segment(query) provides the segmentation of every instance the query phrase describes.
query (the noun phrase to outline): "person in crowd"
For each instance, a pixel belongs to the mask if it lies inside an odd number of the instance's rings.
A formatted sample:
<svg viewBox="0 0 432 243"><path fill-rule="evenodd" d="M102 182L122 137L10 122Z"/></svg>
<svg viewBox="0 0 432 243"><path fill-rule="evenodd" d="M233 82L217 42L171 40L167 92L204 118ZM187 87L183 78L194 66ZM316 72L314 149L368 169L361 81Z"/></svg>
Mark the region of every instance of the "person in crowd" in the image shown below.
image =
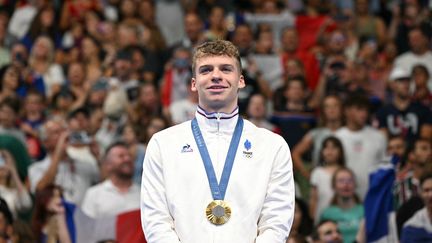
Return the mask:
<svg viewBox="0 0 432 243"><path fill-rule="evenodd" d="M35 207L31 221L32 230L36 240L36 242L41 243L49 242L70 243L72 242L70 234L68 230L68 226L66 221L65 210L62 204L63 197L61 188L51 184L42 189L37 191L35 197Z"/></svg>
<svg viewBox="0 0 432 243"><path fill-rule="evenodd" d="M133 180L135 184L139 185L141 184L142 170L142 164L144 159L146 147L142 142L142 136L140 136L139 129L137 129L131 124L126 124L122 129L122 135L121 133L122 140L127 146L130 154L134 163L134 173Z"/></svg>
<svg viewBox="0 0 432 243"><path fill-rule="evenodd" d="M169 48L169 52L172 53L179 47L187 48L190 52L203 41L205 40L204 33L204 24L203 22L196 12L190 11L185 13L183 19L183 23L185 30L185 35L180 41L175 43Z"/></svg>
<svg viewBox="0 0 432 243"><path fill-rule="evenodd" d="M429 172L420 179L421 195L424 203L424 207L415 213L404 225L402 229L401 239L401 243L410 242L421 242L419 241L427 242L432 240L432 230L431 232L432 225L431 223L432 219L431 214L432 216L432 174Z"/></svg>
<svg viewBox="0 0 432 243"><path fill-rule="evenodd" d="M37 79L42 78L43 81L44 93L49 100L50 100L55 93L57 93L61 86L61 85L65 83L65 77L62 69L60 65L54 62L55 54L55 48L51 39L46 36L37 37L33 46L31 50L28 62L29 63L30 73L26 79L30 79L32 83L37 83ZM25 82L30 82L26 80L25 80Z"/></svg>
<svg viewBox="0 0 432 243"><path fill-rule="evenodd" d="M384 21L378 16L374 16L369 9L369 2L371 1L365 0L355 0L354 23L355 32L359 39L362 40L369 39L373 39L377 41L378 46L383 46L387 38L386 33L386 27Z"/></svg>
<svg viewBox="0 0 432 243"><path fill-rule="evenodd" d="M303 160L304 155L309 152L311 153L311 164L314 166L319 164L321 146L324 139L331 135L343 125L343 121L342 102L338 96L334 95L329 95L324 98L321 108L320 119L320 126L312 129L307 133L303 137L300 141L294 148L292 154L293 158L293 162L294 168L298 170L301 175L308 179L310 178L310 172L305 167L305 163Z"/></svg>
<svg viewBox="0 0 432 243"><path fill-rule="evenodd" d="M414 196L420 196L420 178L427 172L432 170L432 146L431 142L425 139L419 139L416 140L408 153L407 167L410 168L407 172L400 176L395 183L393 190L395 204L397 208Z"/></svg>
<svg viewBox="0 0 432 243"><path fill-rule="evenodd" d="M286 85L281 88L279 92L275 92L274 100L273 104L274 108L273 116L271 117L271 121L280 128L282 135L291 147L295 147L305 134L316 125L316 120L313 109L311 107L307 95L307 86L304 78L300 76L301 77L294 77L288 80Z"/></svg>
<svg viewBox="0 0 432 243"><path fill-rule="evenodd" d="M332 186L332 179L336 171L341 168L345 167L345 156L342 144L340 140L333 136L329 136L322 143L320 155L320 165L316 167L312 170L310 182L311 186L309 205L309 211L315 220L317 223L323 210L329 206L334 194Z"/></svg>
<svg viewBox="0 0 432 243"><path fill-rule="evenodd" d="M186 121L193 119L196 110L198 105L198 97L197 93L192 91L189 87L190 87L190 79L187 81L188 87L187 86L188 94L186 98L177 101L173 103L169 106L169 111L171 119L173 124L179 124Z"/></svg>
<svg viewBox="0 0 432 243"><path fill-rule="evenodd" d="M418 103L412 102L412 96L410 92L411 74L405 68L395 67L390 75L391 85L393 96L392 102L379 109L376 114L376 119L379 127L386 135L402 135L410 144L417 138L432 138L432 113L430 109Z"/></svg>
<svg viewBox="0 0 432 243"><path fill-rule="evenodd" d="M122 142L115 142L107 148L101 165L106 168L108 172L108 177L104 181L89 188L86 193L82 205L82 211L91 217L96 218L107 216L113 216L123 212L138 209L140 205L140 191L138 186L133 182L134 170L134 162L128 149L128 145Z"/></svg>
<svg viewBox="0 0 432 243"><path fill-rule="evenodd" d="M40 138L47 152L46 157L42 160L34 163L29 167L28 171L30 183L30 191L35 194L37 190L42 190L52 184L61 186L64 198L68 201L76 204L80 206L85 193L89 187L98 181L99 177L99 169L96 165L78 160L71 159L67 152L67 146L71 143L70 134L67 130L68 128L65 120L59 117L52 117L45 122L42 128Z"/></svg>
<svg viewBox="0 0 432 243"><path fill-rule="evenodd" d="M313 243L342 243L343 241L341 232L339 229L337 222L330 220L323 220L315 227L312 236Z"/></svg>
<svg viewBox="0 0 432 243"><path fill-rule="evenodd" d="M259 94L255 94L250 97L246 112L248 120L252 122L255 126L263 128L265 128L276 133L280 133L280 130L273 124L269 121L268 116L268 108L267 110L268 103L264 95L257 93Z"/></svg>
<svg viewBox="0 0 432 243"><path fill-rule="evenodd" d="M17 218L18 213L28 212L32 206L32 200L28 191L20 177L17 171L16 163L12 155L6 150L0 150L0 197L5 200L14 218Z"/></svg>
<svg viewBox="0 0 432 243"><path fill-rule="evenodd" d="M13 136L20 140L23 144L27 144L26 143L25 135L23 131L19 129L18 123L18 119L20 108L21 108L19 100L14 98L7 98L0 103L0 134L8 134Z"/></svg>
<svg viewBox="0 0 432 243"><path fill-rule="evenodd" d="M13 216L10 210L9 209L8 205L5 200L1 197L0 198L0 242L7 242L9 241L11 236L10 233L12 229L13 220Z"/></svg>
<svg viewBox="0 0 432 243"><path fill-rule="evenodd" d="M320 216L320 220L333 220L338 224L343 240L343 242L348 243L354 242L357 236L360 224L364 216L364 208L355 192L356 181L354 173L349 168L341 168L334 172L332 180L332 186L334 191L334 195L332 200L330 206L325 209Z"/></svg>
<svg viewBox="0 0 432 243"><path fill-rule="evenodd" d="M291 231L286 243L289 243L291 238L301 242L306 242L307 237L312 233L313 224L313 220L310 216L307 204L306 202L299 198L295 198L295 210L294 219Z"/></svg>
<svg viewBox="0 0 432 243"><path fill-rule="evenodd" d="M414 84L415 85L413 95L412 93L412 98L413 102L417 102L427 107L431 107L432 105L432 93L429 89L428 84L429 79L431 78L431 74L425 65L419 64L413 67L411 76Z"/></svg>
<svg viewBox="0 0 432 243"><path fill-rule="evenodd" d="M240 242L267 241L284 242L288 238L294 216L294 183L289 148L283 138L265 129L257 128L248 121L244 121L238 114L238 90L245 86L238 49L230 42L221 40L206 42L199 46L194 54L192 67L193 73L191 89L199 94L199 105L194 120L164 130L154 135L148 144L144 161L141 191L141 209L142 227L148 242L167 241L173 242L190 241L231 241ZM247 202L243 200L247 188L255 188L253 195L249 193ZM224 162L232 136L235 134L228 157L228 162ZM203 162L207 172L198 173L194 168L203 168ZM220 186L215 171L224 178ZM221 234L213 235L215 229L220 230ZM211 175L207 178L211 187L206 182L206 174ZM222 166L226 166L225 172L222 172ZM268 155L263 157L257 154Z"/></svg>
<svg viewBox="0 0 432 243"><path fill-rule="evenodd" d="M17 89L18 91L19 83L19 77L20 77L19 73L19 69L14 65L7 65L3 67L2 67L0 71L0 102L6 99L7 98L18 98Z"/></svg>
<svg viewBox="0 0 432 243"><path fill-rule="evenodd" d="M363 199L365 195L369 184L368 180L369 172L374 171L385 156L386 153L387 141L385 137L381 132L367 124L369 113L370 102L365 96L353 96L345 101L344 113L346 121L346 125L336 131L335 136L340 139L343 145L346 159L346 166L351 169L355 173L357 180L358 195Z"/></svg>

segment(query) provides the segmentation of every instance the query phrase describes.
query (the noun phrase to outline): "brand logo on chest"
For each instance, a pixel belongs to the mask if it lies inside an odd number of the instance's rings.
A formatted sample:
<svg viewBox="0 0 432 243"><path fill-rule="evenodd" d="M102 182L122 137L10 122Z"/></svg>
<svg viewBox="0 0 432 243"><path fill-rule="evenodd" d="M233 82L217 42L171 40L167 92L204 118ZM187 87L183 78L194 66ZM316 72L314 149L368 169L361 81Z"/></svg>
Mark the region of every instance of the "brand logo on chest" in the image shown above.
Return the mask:
<svg viewBox="0 0 432 243"><path fill-rule="evenodd" d="M187 144L183 146L181 150L181 153L193 152L193 150L189 144Z"/></svg>

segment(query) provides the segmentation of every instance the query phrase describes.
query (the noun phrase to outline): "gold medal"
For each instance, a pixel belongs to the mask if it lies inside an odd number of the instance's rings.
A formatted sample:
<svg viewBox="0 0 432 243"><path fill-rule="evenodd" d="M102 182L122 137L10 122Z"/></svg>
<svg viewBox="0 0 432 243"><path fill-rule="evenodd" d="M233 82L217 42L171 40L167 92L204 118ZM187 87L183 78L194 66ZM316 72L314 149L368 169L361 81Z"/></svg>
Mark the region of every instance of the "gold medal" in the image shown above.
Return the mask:
<svg viewBox="0 0 432 243"><path fill-rule="evenodd" d="M206 211L206 215L208 220L212 223L216 225L222 225L226 223L230 218L231 214L231 209L227 203L225 201L221 200L214 200L207 206Z"/></svg>

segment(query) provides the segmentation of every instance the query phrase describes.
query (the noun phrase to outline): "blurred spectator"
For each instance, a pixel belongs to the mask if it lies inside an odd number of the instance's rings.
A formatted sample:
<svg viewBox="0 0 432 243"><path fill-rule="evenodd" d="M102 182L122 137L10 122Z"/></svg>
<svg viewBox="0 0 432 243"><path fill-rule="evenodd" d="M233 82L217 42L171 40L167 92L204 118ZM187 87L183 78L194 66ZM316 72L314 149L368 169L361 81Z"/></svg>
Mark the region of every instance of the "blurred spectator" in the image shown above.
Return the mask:
<svg viewBox="0 0 432 243"><path fill-rule="evenodd" d="M74 141L69 141L70 135L66 130L67 126L64 120L58 117L54 117L47 120L42 127L41 138L48 155L42 160L33 164L29 168L30 191L34 193L39 190L43 190L53 184L61 186L65 199L70 202L80 205L86 191L92 184L98 181L99 174L99 170L95 165L77 160L72 160L68 155L66 151L67 146Z"/></svg>
<svg viewBox="0 0 432 243"><path fill-rule="evenodd" d="M158 27L159 26L168 46L170 46L174 43L181 40L181 39L184 34L186 26L180 24L184 16L183 11L186 7L189 1L180 1L163 0L159 1L155 1L156 6L155 7L155 16Z"/></svg>
<svg viewBox="0 0 432 243"><path fill-rule="evenodd" d="M421 189L421 196L423 200L424 204L424 208L416 212L415 215L406 222L403 227L401 237L401 242L417 242L424 241L424 242L432 240L432 232L431 230L432 226L431 222L432 208L432 176L430 173L425 175L421 179L420 183Z"/></svg>
<svg viewBox="0 0 432 243"><path fill-rule="evenodd" d="M39 8L37 13L32 22L28 31L25 36L20 41L25 45L28 50L31 50L36 40L39 36L45 36L49 38L54 45L54 48L59 48L61 45L61 34L58 27L55 16L55 10L52 4L47 4L40 8Z"/></svg>
<svg viewBox="0 0 432 243"><path fill-rule="evenodd" d="M10 46L8 46L9 37L8 34L7 29L9 17L8 16L4 11L0 9L0 68L4 66L5 65L10 63ZM5 19L4 21L2 20Z"/></svg>
<svg viewBox="0 0 432 243"><path fill-rule="evenodd" d="M307 88L305 81L302 77L294 77L287 81L286 85L275 92L273 104L274 108L274 112L271 121L281 129L281 134L286 140L290 147L295 147L296 145L307 132L316 125L316 120L313 111L310 107L306 96Z"/></svg>
<svg viewBox="0 0 432 243"><path fill-rule="evenodd" d="M432 52L430 48L430 37L428 33L424 29L420 28L415 28L410 30L408 35L409 39L410 50L398 56L395 61L394 66L407 69L408 72L411 72L413 67L418 64L422 64L426 66L429 72L432 73ZM429 90L432 90L432 78L430 77L428 81L428 86Z"/></svg>
<svg viewBox="0 0 432 243"><path fill-rule="evenodd" d="M85 77L84 75L83 79L86 80L90 84L96 82L102 75L104 70L105 54L103 50L100 42L90 36L84 36L81 42L81 50L82 60L81 65L83 65Z"/></svg>
<svg viewBox="0 0 432 243"><path fill-rule="evenodd" d="M28 168L32 161L31 160L28 153L24 143L23 143L18 139L14 136L6 134L1 134L0 137L0 149L7 150L13 157L17 171L20 177L21 181L25 181L27 178L27 174Z"/></svg>
<svg viewBox="0 0 432 243"><path fill-rule="evenodd" d="M168 127L169 125L168 121L163 117L161 116L154 116L150 118L148 126L147 125L146 130L143 138L145 146L147 146L148 142L149 142L151 137L156 133Z"/></svg>
<svg viewBox="0 0 432 243"><path fill-rule="evenodd" d="M195 47L203 41L204 41L204 24L203 22L197 14L198 13L192 12L186 12L183 18L183 23L185 30L186 36L185 36L179 41L173 44L169 49L169 56L171 56L173 51L177 49L179 47L183 47L188 49L192 51L194 47Z"/></svg>
<svg viewBox="0 0 432 243"><path fill-rule="evenodd" d="M154 1L150 0L141 0L138 7L139 8L138 15L140 16L145 28L141 34L146 37L141 40L146 48L159 54L165 50L167 46L165 39L159 27L156 22L156 16L155 5Z"/></svg>
<svg viewBox="0 0 432 243"><path fill-rule="evenodd" d="M86 70L84 65L80 62L74 62L70 63L67 69L67 77L66 84L62 86L62 89L69 89L75 98L75 102L71 105L71 109L76 109L83 106L87 99L89 92L91 84L86 78Z"/></svg>
<svg viewBox="0 0 432 243"><path fill-rule="evenodd" d="M100 5L100 1L94 0L66 0L63 4L61 12L61 16L59 24L60 29L63 30L68 29L70 24L74 22L78 22L83 21L86 13L90 10L100 11L102 6Z"/></svg>
<svg viewBox="0 0 432 243"><path fill-rule="evenodd" d="M198 93L191 90L190 83L191 85L191 81L190 78L187 82L187 87L188 95L184 98L175 102L170 105L169 110L170 116L173 123L174 124L178 124L192 119L195 117L195 113L197 109L198 103Z"/></svg>
<svg viewBox="0 0 432 243"><path fill-rule="evenodd" d="M295 211L293 224L290 233L288 240L287 238L287 243L289 243L291 239L295 239L299 241L300 242L306 242L306 238L311 234L313 225L313 221L309 214L306 202L296 197L295 202Z"/></svg>
<svg viewBox="0 0 432 243"><path fill-rule="evenodd" d="M204 31L204 35L207 40L225 39L228 37L228 33L227 24L225 18L225 9L220 6L215 5L211 8L210 13L207 20L208 22L208 27L206 31Z"/></svg>
<svg viewBox="0 0 432 243"><path fill-rule="evenodd" d="M339 97L334 95L329 96L325 97L322 103L320 118L320 123L318 127L312 129L304 135L298 144L292 149L293 164L295 169L303 176L307 179L310 179L310 172L305 168L304 156L311 152L311 164L314 166L320 164L321 154L321 147L325 139L332 134L343 125L342 103Z"/></svg>
<svg viewBox="0 0 432 243"><path fill-rule="evenodd" d="M249 102L246 113L248 120L252 122L255 126L262 128L264 128L277 133L280 133L280 130L274 125L269 122L267 109L268 103L266 99L263 95L258 93L259 94L255 94L250 97Z"/></svg>
<svg viewBox="0 0 432 243"><path fill-rule="evenodd" d="M380 17L372 15L369 9L369 0L356 0L355 3L354 21L355 31L357 36L361 41L370 40L375 40L380 47L383 46L387 38L386 33L386 27L383 20Z"/></svg>
<svg viewBox="0 0 432 243"><path fill-rule="evenodd" d="M0 193L1 197L5 200L14 218L17 218L18 213L28 212L32 206L32 200L29 193L17 172L15 159L13 157L7 150L0 150Z"/></svg>
<svg viewBox="0 0 432 243"><path fill-rule="evenodd" d="M116 58L114 63L113 76L109 82L116 85L124 91L127 95L128 101L133 101L138 98L139 81L132 77L132 54L130 49L118 50Z"/></svg>
<svg viewBox="0 0 432 243"><path fill-rule="evenodd" d="M405 69L400 67L395 67L390 75L391 85L390 83L393 93L393 98L391 103L384 106L376 112L376 117L379 127L386 135L401 135L410 143L419 137L428 138L432 138L432 115L431 110L421 104L412 102L410 91L411 73Z"/></svg>
<svg viewBox="0 0 432 243"><path fill-rule="evenodd" d="M306 51L299 48L299 43L303 42L299 37L297 30L293 28L287 28L283 30L281 37L282 50L281 55L281 61L286 65L283 67L287 67L286 64L290 59L297 59L301 61L304 67L304 74L308 84L309 90L315 90L320 75L320 71L319 64L317 60L313 55ZM289 70L285 69L284 71L286 72Z"/></svg>
<svg viewBox="0 0 432 243"><path fill-rule="evenodd" d="M0 102L0 134L8 134L13 136L20 140L23 144L26 144L26 141L24 132L19 129L17 121L19 113L20 108L20 104L18 99L8 98Z"/></svg>
<svg viewBox="0 0 432 243"><path fill-rule="evenodd" d="M412 100L415 102L418 102L422 104L427 107L432 107L432 92L428 87L428 81L431 77L431 74L425 66L421 64L418 64L413 67L411 76L413 80L415 86L414 88L414 92L412 96Z"/></svg>
<svg viewBox="0 0 432 243"><path fill-rule="evenodd" d="M420 195L420 179L424 174L428 172L432 172L432 145L430 141L423 139L419 139L415 141L415 142L410 151L408 151L408 162L407 166L411 169L396 181L393 189L394 201L396 208L398 208L404 203L408 201L412 197Z"/></svg>
<svg viewBox="0 0 432 243"><path fill-rule="evenodd" d="M189 50L185 48L179 48L175 49L173 56L165 68L165 71L160 84L162 104L165 107L169 107L173 103L177 101L186 99L189 94L188 90L190 89L190 81L192 77L191 68L191 54Z"/></svg>
<svg viewBox="0 0 432 243"><path fill-rule="evenodd" d="M341 168L334 172L332 180L332 186L335 193L330 206L323 211L320 220L331 220L337 223L343 239L343 242L350 243L355 241L360 224L364 216L364 208L355 192L356 183L354 173L349 169L345 168Z"/></svg>
<svg viewBox="0 0 432 243"><path fill-rule="evenodd" d="M45 104L45 100L42 94L34 91L29 91L27 95L24 99L24 103L23 108L21 113L20 126L21 131L25 132L26 138L26 144L30 155L33 160L37 161L42 159L44 155L42 145L39 139L40 128L45 120L45 115L44 111L46 107Z"/></svg>
<svg viewBox="0 0 432 243"><path fill-rule="evenodd" d="M7 242L9 239L12 228L13 220L13 216L5 200L4 199L0 197L0 241L3 242Z"/></svg>
<svg viewBox="0 0 432 243"><path fill-rule="evenodd" d="M88 215L95 218L116 215L123 212L139 208L140 192L139 186L133 183L134 167L134 163L128 149L127 145L121 142L116 142L107 148L102 164L107 168L108 174L108 178L104 181L88 189L85 196L82 206L83 211Z"/></svg>
<svg viewBox="0 0 432 243"><path fill-rule="evenodd" d="M140 130L135 128L130 124L126 124L122 129L121 137L128 149L134 163L134 170L133 181L138 187L141 183L142 171L142 164L144 159L146 147L141 141L142 136L140 136Z"/></svg>
<svg viewBox="0 0 432 243"><path fill-rule="evenodd" d="M35 242L34 234L33 233L31 227L29 223L23 220L17 219L18 220L14 220L13 225L12 224L13 230L10 239L11 237L11 242L16 243L31 243Z"/></svg>
<svg viewBox="0 0 432 243"><path fill-rule="evenodd" d="M35 199L35 207L32 219L32 228L37 242L48 242L71 243L71 236L69 235L64 208L62 204L63 198L61 188L53 185L49 185L44 188L36 192Z"/></svg>
<svg viewBox="0 0 432 243"><path fill-rule="evenodd" d="M8 32L18 39L22 39L27 32L33 20L39 9L43 7L48 1L46 0L33 0L31 1L26 1L23 5L18 5L13 14L9 23Z"/></svg>
<svg viewBox="0 0 432 243"><path fill-rule="evenodd" d="M239 49L239 51L241 58L248 58L248 57L251 52L253 48L254 41L253 32L251 28L247 23L243 23L236 26L232 36L232 41L235 46ZM242 65L246 64L245 63L242 59Z"/></svg>
<svg viewBox="0 0 432 243"><path fill-rule="evenodd" d="M29 60L29 67L31 71L30 77L26 78L34 81L30 81L35 83L35 79L42 78L44 86L44 93L49 100L59 89L62 84L64 84L65 80L64 74L61 66L54 62L54 57L55 51L53 43L50 38L44 36L40 36L36 38L36 39L30 53Z"/></svg>
<svg viewBox="0 0 432 243"><path fill-rule="evenodd" d="M153 116L162 115L162 108L160 100L160 96L158 94L157 89L153 84L149 83L145 83L140 86L139 91L139 96L136 102L129 107L128 112L128 116L130 121L135 125L139 127L146 127L149 123L151 117Z"/></svg>
<svg viewBox="0 0 432 243"><path fill-rule="evenodd" d="M76 98L70 90L65 88L66 89L61 89L58 93L53 96L51 102L47 102L51 104L50 105L49 115L54 116L58 116L64 118L66 118L69 113L73 110L73 105L76 100Z"/></svg>
<svg viewBox="0 0 432 243"><path fill-rule="evenodd" d="M335 135L340 139L343 145L346 159L346 166L351 169L355 173L357 180L357 191L360 197L364 198L369 185L369 181L368 177L370 172L375 170L384 157L386 152L387 141L384 135L376 129L367 125L370 102L363 96L352 96L345 102L344 113L346 121L346 125L336 131Z"/></svg>
<svg viewBox="0 0 432 243"><path fill-rule="evenodd" d="M309 203L309 211L316 223L324 209L331 205L330 204L334 194L332 184L332 180L333 176L337 170L345 166L345 157L341 141L335 137L330 136L323 141L320 153L320 165L314 168L312 171L310 180L311 188Z"/></svg>
<svg viewBox="0 0 432 243"><path fill-rule="evenodd" d="M260 29L257 34L256 40L256 44L254 48L253 53L257 55L274 55L275 53L275 49L273 39L273 35L271 29Z"/></svg>
<svg viewBox="0 0 432 243"><path fill-rule="evenodd" d="M336 222L332 220L323 220L316 226L312 235L312 237L313 243L342 243L343 239L337 223L338 222Z"/></svg>
<svg viewBox="0 0 432 243"><path fill-rule="evenodd" d="M16 66L12 65L7 65L0 69L0 102L6 99L7 98L18 98L17 93L17 92L19 85L19 70Z"/></svg>

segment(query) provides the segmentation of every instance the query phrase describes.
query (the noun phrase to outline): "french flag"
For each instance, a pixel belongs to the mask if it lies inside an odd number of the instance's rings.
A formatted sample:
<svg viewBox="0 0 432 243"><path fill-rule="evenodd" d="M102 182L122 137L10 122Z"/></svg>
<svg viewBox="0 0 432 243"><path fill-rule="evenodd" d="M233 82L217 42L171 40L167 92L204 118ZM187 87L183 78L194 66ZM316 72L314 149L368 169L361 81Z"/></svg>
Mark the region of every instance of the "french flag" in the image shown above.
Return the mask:
<svg viewBox="0 0 432 243"><path fill-rule="evenodd" d="M364 201L365 215L366 241L369 243L389 243L398 242L397 231L393 201L393 197L392 190L395 179L395 167L399 160L399 157L394 156L390 159L389 159L376 170L369 175L369 188Z"/></svg>
<svg viewBox="0 0 432 243"><path fill-rule="evenodd" d="M114 240L118 243L146 243L146 241L141 228L140 213L140 209L119 214L115 216L100 218L93 218L86 215L80 208L73 204L65 201L63 202L68 230L71 237L72 243L92 243L107 240Z"/></svg>

